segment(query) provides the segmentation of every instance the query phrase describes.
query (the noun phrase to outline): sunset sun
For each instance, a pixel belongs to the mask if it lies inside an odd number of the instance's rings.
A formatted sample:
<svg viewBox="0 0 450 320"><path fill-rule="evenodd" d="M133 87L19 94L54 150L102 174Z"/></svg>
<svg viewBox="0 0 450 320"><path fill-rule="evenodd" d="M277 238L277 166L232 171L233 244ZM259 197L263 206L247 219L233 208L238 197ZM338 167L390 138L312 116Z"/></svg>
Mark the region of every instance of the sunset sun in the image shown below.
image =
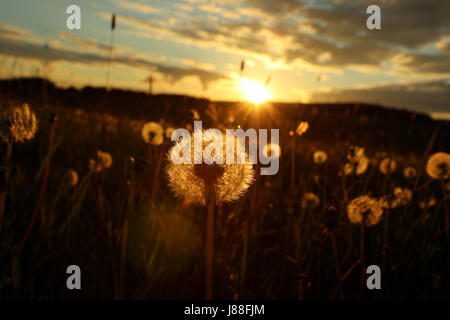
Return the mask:
<svg viewBox="0 0 450 320"><path fill-rule="evenodd" d="M239 87L243 94L246 100L255 104L260 104L267 101L271 97L271 93L264 85L259 82L254 80L250 80L245 77L241 79L240 78Z"/></svg>

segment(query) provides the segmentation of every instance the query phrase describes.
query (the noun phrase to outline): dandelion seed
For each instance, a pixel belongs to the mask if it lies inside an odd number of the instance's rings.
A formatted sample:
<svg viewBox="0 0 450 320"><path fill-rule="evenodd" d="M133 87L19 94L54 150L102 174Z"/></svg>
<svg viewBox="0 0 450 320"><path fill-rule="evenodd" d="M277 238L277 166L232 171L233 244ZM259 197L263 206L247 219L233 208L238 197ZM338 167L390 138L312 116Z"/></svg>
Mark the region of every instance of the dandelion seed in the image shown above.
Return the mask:
<svg viewBox="0 0 450 320"><path fill-rule="evenodd" d="M281 155L281 148L278 144L274 143L269 143L265 145L263 149L263 153L266 157L279 158Z"/></svg>
<svg viewBox="0 0 450 320"><path fill-rule="evenodd" d="M68 169L63 177L63 182L61 183L65 186L69 187L73 187L77 185L79 180L79 178L77 172L71 169Z"/></svg>
<svg viewBox="0 0 450 320"><path fill-rule="evenodd" d="M381 218L383 213L383 209L380 203L377 199L372 198L368 196L362 196L357 198L353 199L347 207L347 211L348 217L351 222L356 224L360 224L364 223L367 227L375 225L379 222Z"/></svg>
<svg viewBox="0 0 450 320"><path fill-rule="evenodd" d="M300 136L304 134L309 128L309 126L308 122L302 122L297 126L296 131L296 133Z"/></svg>
<svg viewBox="0 0 450 320"><path fill-rule="evenodd" d="M141 131L142 137L145 142L156 146L162 144L164 140L164 130L160 124L155 122L148 122L143 126Z"/></svg>
<svg viewBox="0 0 450 320"><path fill-rule="evenodd" d="M388 158L386 158L382 160L379 166L379 169L381 173L385 175L391 174L396 171L397 165L397 164L395 160Z"/></svg>
<svg viewBox="0 0 450 320"><path fill-rule="evenodd" d="M319 164L321 164L327 161L328 157L326 153L326 152L319 150L315 152L314 151L313 160L314 158L314 163Z"/></svg>
<svg viewBox="0 0 450 320"><path fill-rule="evenodd" d="M301 202L301 207L304 208L310 208L312 209L317 207L320 203L320 199L316 194L309 192L308 192L304 194L304 195Z"/></svg>
<svg viewBox="0 0 450 320"><path fill-rule="evenodd" d="M410 179L415 178L417 174L417 170L415 168L411 167L407 167L406 169L405 167L403 174L404 172L404 177L408 179Z"/></svg>
<svg viewBox="0 0 450 320"><path fill-rule="evenodd" d="M426 167L426 170L429 176L433 179L449 179L450 175L450 154L443 152L437 152L429 157Z"/></svg>
<svg viewBox="0 0 450 320"><path fill-rule="evenodd" d="M168 155L169 164L167 168L168 184L176 195L191 203L197 203L202 205L206 205L207 197L207 193L213 192L218 205L227 202L231 202L236 200L246 192L252 183L254 174L252 166L248 161L248 155L244 150L242 154L237 154L238 150L235 144L234 150L234 156L238 158L245 159L245 163L241 164L234 163L230 164L226 164L227 150L231 152L233 148L227 148L225 144L230 143L234 144L234 140L225 139L225 135L219 135L212 129L204 131L195 130L193 140L202 141L202 151L204 162L207 160L213 160L205 151L205 147L217 139L224 139L223 144L223 152L222 165L215 162L211 164L194 164L195 152L200 150L194 150L194 144L190 143L189 139L182 139L173 146ZM189 144L191 149L191 159L190 164L176 164L172 162L170 155L173 151L189 149Z"/></svg>
<svg viewBox="0 0 450 320"><path fill-rule="evenodd" d="M38 122L35 113L31 111L31 110L28 104L24 104L19 106L9 108L2 112L0 116L0 137L3 142L7 142L10 138L14 142L21 142L33 139L38 128Z"/></svg>

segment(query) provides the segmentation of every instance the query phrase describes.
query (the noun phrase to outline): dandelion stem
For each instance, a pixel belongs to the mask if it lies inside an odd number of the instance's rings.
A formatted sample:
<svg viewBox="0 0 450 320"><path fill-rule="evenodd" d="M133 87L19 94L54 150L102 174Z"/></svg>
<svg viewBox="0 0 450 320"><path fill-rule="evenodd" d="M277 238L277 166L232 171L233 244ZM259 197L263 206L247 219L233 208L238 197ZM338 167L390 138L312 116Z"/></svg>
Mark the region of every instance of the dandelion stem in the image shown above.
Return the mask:
<svg viewBox="0 0 450 320"><path fill-rule="evenodd" d="M4 213L4 209L9 181L9 166L12 150L12 139L9 139L7 143L5 159L4 164L5 168L3 185L1 186L0 197L0 232L1 232Z"/></svg>
<svg viewBox="0 0 450 320"><path fill-rule="evenodd" d="M341 273L338 256L337 251L336 241L334 232L331 232L331 238L333 250L333 252L336 268L336 275L338 280L338 284L340 300L344 300L344 296L342 284L342 278Z"/></svg>
<svg viewBox="0 0 450 320"><path fill-rule="evenodd" d="M129 221L131 213L134 209L134 198L135 182L133 178L132 180L126 210L123 223L121 238L120 264L119 269L119 291L116 295L116 298L120 297L124 298L125 280L125 270L126 254L127 244L129 225Z"/></svg>
<svg viewBox="0 0 450 320"><path fill-rule="evenodd" d="M296 141L296 136L294 132L294 136L292 137L292 141L291 160L291 179L290 184L291 189L292 193L295 187L295 170L296 172L295 163L295 159Z"/></svg>
<svg viewBox="0 0 450 320"><path fill-rule="evenodd" d="M159 180L159 174L163 157L164 151L164 142L163 145L160 147L160 151L156 167L155 169L155 173L153 179L153 184L151 198L151 204L154 205L155 203L156 192Z"/></svg>
<svg viewBox="0 0 450 320"><path fill-rule="evenodd" d="M207 208L206 245L206 262L205 285L205 300L212 300L213 294L213 256L214 250L213 245L214 223L214 213L215 201L213 193L210 194L212 195L208 197Z"/></svg>
<svg viewBox="0 0 450 320"><path fill-rule="evenodd" d="M444 220L444 225L448 243L450 246L450 220L448 206L447 193L446 186L443 179L439 179L441 180L441 185L444 198L444 202L443 200L444 206L444 215L445 213Z"/></svg>
<svg viewBox="0 0 450 320"><path fill-rule="evenodd" d="M360 287L360 296L362 300L364 297L364 290L365 274L365 270L364 251L364 222L366 221L362 221L361 225L360 238L360 256L361 268Z"/></svg>
<svg viewBox="0 0 450 320"><path fill-rule="evenodd" d="M34 225L42 203L46 190L47 186L48 178L50 170L50 161L51 157L48 157L46 161L45 171L38 200L31 218L30 222L23 238L18 248L18 254L20 254L30 235ZM49 143L48 150L49 155L52 153L56 124L56 120L53 120L51 123Z"/></svg>

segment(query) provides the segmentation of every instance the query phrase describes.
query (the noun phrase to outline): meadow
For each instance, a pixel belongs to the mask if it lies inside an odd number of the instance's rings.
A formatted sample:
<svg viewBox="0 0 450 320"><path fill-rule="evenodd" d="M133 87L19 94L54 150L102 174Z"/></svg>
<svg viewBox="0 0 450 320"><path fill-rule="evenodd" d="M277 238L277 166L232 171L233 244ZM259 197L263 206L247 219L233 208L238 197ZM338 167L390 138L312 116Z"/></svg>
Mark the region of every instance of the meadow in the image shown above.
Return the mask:
<svg viewBox="0 0 450 320"><path fill-rule="evenodd" d="M450 189L448 154L433 168L432 156L438 152L450 152L450 123L407 111L355 103L341 104L305 104L214 102L199 98L86 88L82 90L57 88L43 80L23 79L0 82L0 102L2 110L28 103L38 122L38 129L29 140L11 143L3 140L0 149L2 172L1 186L5 201L0 233L0 299L203 299L205 295L205 247L207 243L207 208L174 194L168 182L168 153L173 143L166 134L172 128L192 128L194 120L201 119L205 128L280 128L280 170L275 176L260 176L257 169L247 190L235 201L214 206L213 299L325 299L449 299L450 273L449 193ZM379 265L382 272L382 290L366 290L361 271L371 264ZM66 268L74 264L80 266L82 273L82 290L68 290ZM149 121L156 129L144 140L142 130Z"/></svg>

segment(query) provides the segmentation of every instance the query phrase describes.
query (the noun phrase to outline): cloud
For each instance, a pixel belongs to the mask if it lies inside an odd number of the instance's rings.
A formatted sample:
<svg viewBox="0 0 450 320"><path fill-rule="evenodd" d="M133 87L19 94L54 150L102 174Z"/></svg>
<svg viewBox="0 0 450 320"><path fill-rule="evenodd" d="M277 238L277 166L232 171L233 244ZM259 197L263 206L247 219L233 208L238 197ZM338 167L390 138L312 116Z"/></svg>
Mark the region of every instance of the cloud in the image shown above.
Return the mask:
<svg viewBox="0 0 450 320"><path fill-rule="evenodd" d="M449 111L450 99L450 79L444 80L411 83L407 84L387 84L379 86L367 87L348 89L334 89L312 93L310 97L310 102L355 102L378 103L384 105L391 106L404 107L411 110L422 111L426 111L429 113L440 113Z"/></svg>
<svg viewBox="0 0 450 320"><path fill-rule="evenodd" d="M153 31L156 38L158 33L170 36L171 40L203 46L211 46L223 51L258 57L266 62L281 61L287 64L297 63L301 66L319 69L339 68L359 66L359 70L387 66L420 74L448 75L448 68L442 67L449 47L447 36L450 32L450 7L447 0L424 1L420 0L401 1L397 0L380 0L378 4L381 8L382 30L371 31L366 28L367 6L373 3L368 0L351 1L343 0L304 1L296 0L246 0L242 2L231 0L227 2L204 3L199 5L199 9L221 17L211 22L206 17L189 16L181 23L169 24L164 21L124 17L124 23L139 30L135 35L147 36L143 30ZM423 48L433 44L440 53L422 53ZM248 12L252 13L244 19L232 20L223 18L241 15ZM407 54L411 60L398 59Z"/></svg>
<svg viewBox="0 0 450 320"><path fill-rule="evenodd" d="M58 33L58 39L66 41L70 43L69 47L78 49L83 51L96 52L108 52L112 49L110 45L103 44L94 39L77 36L76 34L70 32L62 31Z"/></svg>
<svg viewBox="0 0 450 320"><path fill-rule="evenodd" d="M163 13L164 9L159 7L155 7L150 5L138 2L122 0L115 0L116 4L117 4L121 7L126 9L131 10L142 13L147 13L158 14Z"/></svg>
<svg viewBox="0 0 450 320"><path fill-rule="evenodd" d="M123 56L113 55L110 61L109 56L96 53L87 53L78 51L55 48L45 45L22 41L14 40L0 37L0 46L2 49L0 54L5 55L10 55L25 59L36 60L48 64L59 62L79 63L88 65L91 64L101 64L105 65L110 62L137 68L146 68L150 71L162 74L164 78L173 83L177 82L188 76L194 76L198 78L204 89L207 89L209 83L223 79L227 79L227 77L221 74L197 68L182 68L153 62L146 59L133 57L129 55Z"/></svg>
<svg viewBox="0 0 450 320"><path fill-rule="evenodd" d="M41 40L37 37L33 36L31 33L26 30L16 27L8 25L2 24L0 24L0 38L3 38L13 40L24 40L37 43L41 42Z"/></svg>

